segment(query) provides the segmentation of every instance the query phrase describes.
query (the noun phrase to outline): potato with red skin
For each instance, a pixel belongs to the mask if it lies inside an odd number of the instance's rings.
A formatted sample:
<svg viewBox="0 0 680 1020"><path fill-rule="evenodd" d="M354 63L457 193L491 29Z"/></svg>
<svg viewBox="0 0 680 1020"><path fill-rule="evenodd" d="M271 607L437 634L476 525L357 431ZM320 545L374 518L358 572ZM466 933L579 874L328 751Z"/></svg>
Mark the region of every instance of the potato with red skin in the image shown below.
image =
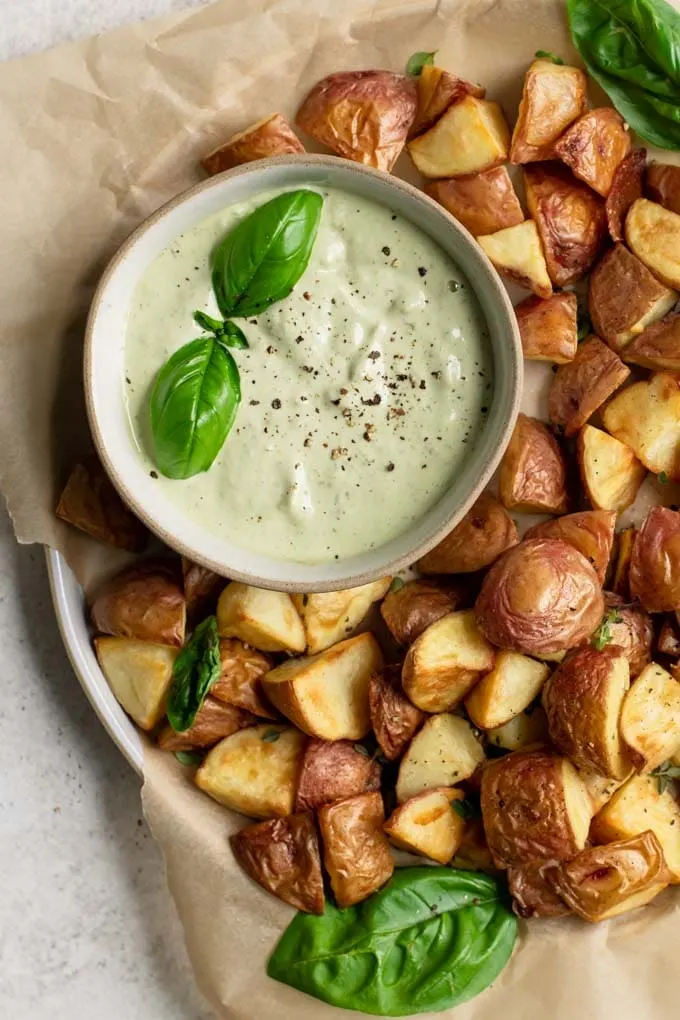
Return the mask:
<svg viewBox="0 0 680 1020"><path fill-rule="evenodd" d="M597 337L592 336L579 345L576 355L570 363L560 366L553 378L548 397L548 411L550 420L553 425L563 429L566 436L574 435L587 423L590 418L626 380L630 373L617 354Z"/></svg>
<svg viewBox="0 0 680 1020"><path fill-rule="evenodd" d="M571 913L570 909L554 890L545 877L546 870L554 866L554 862L544 862L509 868L507 872L508 887L513 900L513 911L520 917L525 919L534 917L545 918L561 917Z"/></svg>
<svg viewBox="0 0 680 1020"><path fill-rule="evenodd" d="M390 761L396 760L403 754L419 726L425 718L425 714L412 703L403 692L401 685L401 666L393 665L374 675L369 682L369 702L371 725L382 754Z"/></svg>
<svg viewBox="0 0 680 1020"><path fill-rule="evenodd" d="M428 626L447 614L470 604L469 596L462 584L423 580L412 580L389 592L380 604L380 612L392 636L398 644L408 646L419 637Z"/></svg>
<svg viewBox="0 0 680 1020"><path fill-rule="evenodd" d="M677 296L674 291L660 283L645 265L623 244L616 244L603 257L592 272L589 281L588 309L595 333L609 344L618 353L650 324L668 313L675 303Z"/></svg>
<svg viewBox="0 0 680 1020"><path fill-rule="evenodd" d="M184 644L186 621L186 601L182 585L175 569L166 563L149 561L136 564L121 571L98 590L91 608L91 620L96 632L180 647Z"/></svg>
<svg viewBox="0 0 680 1020"><path fill-rule="evenodd" d="M380 765L367 754L362 754L351 742L346 740L328 741L311 738L303 753L295 804L295 811L315 811L324 804L348 798L363 793L380 789Z"/></svg>
<svg viewBox="0 0 680 1020"><path fill-rule="evenodd" d="M505 551L519 542L519 534L516 526L500 502L488 492L483 492L476 502L459 523L440 543L417 562L418 571L427 574L459 574L474 573L489 566Z"/></svg>
<svg viewBox="0 0 680 1020"><path fill-rule="evenodd" d="M630 592L649 612L671 612L680 608L680 513L661 506L651 508L636 536L631 558L629 578Z"/></svg>
<svg viewBox="0 0 680 1020"><path fill-rule="evenodd" d="M465 820L454 809L454 802L464 800L463 790L452 788L440 788L425 791L411 798L394 810L385 824L384 829L391 843L399 849L427 857L443 865L448 864L460 846L465 828Z"/></svg>
<svg viewBox="0 0 680 1020"><path fill-rule="evenodd" d="M530 360L547 361L557 364L563 364L573 360L578 348L577 299L573 292L559 292L546 299L533 295L520 302L515 308L524 357Z"/></svg>
<svg viewBox="0 0 680 1020"><path fill-rule="evenodd" d="M630 750L630 758L638 772L652 772L661 766L680 750L680 683L675 676L653 661L641 673L631 686L624 701L619 722L621 734Z"/></svg>
<svg viewBox="0 0 680 1020"><path fill-rule="evenodd" d="M487 639L496 646L540 657L554 654L577 646L588 639L601 621L604 609L604 600L597 575L591 564L571 544L555 539L529 539L504 554L486 575L475 605L478 626Z"/></svg>
<svg viewBox="0 0 680 1020"><path fill-rule="evenodd" d="M186 730L177 733L168 723L158 735L158 744L161 749L174 752L214 746L220 740L246 727L257 724L258 720L250 713L219 701L208 694L198 711L193 724Z"/></svg>
<svg viewBox="0 0 680 1020"><path fill-rule="evenodd" d="M475 236L494 233L501 229L519 224L524 220L524 214L507 169L503 165L482 172L453 178L430 181L425 184L425 192L438 202Z"/></svg>
<svg viewBox="0 0 680 1020"><path fill-rule="evenodd" d="M519 512L560 513L565 511L567 503L566 478L566 465L559 446L547 427L538 420L519 413L512 436L501 461L499 472L499 490L501 501L507 509Z"/></svg>
<svg viewBox="0 0 680 1020"><path fill-rule="evenodd" d="M203 615L208 615L210 611L214 611L214 605L221 589L228 581L211 570L196 563L185 557L181 557L183 584L188 616L192 619L196 619Z"/></svg>
<svg viewBox="0 0 680 1020"><path fill-rule="evenodd" d="M604 431L586 423L579 432L577 442L577 454L581 480L585 494L595 510L622 512L633 503L648 472L629 447Z"/></svg>
<svg viewBox="0 0 680 1020"><path fill-rule="evenodd" d="M477 241L484 252L499 273L511 282L527 289L542 298L549 298L553 292L552 282L548 273L546 261L536 223L533 219L528 219L516 225L499 230L491 234L478 235Z"/></svg>
<svg viewBox="0 0 680 1020"><path fill-rule="evenodd" d="M456 708L483 674L494 666L494 650L479 632L472 608L448 614L429 626L409 648L402 668L402 685L405 693L416 706L427 712L445 712Z"/></svg>
<svg viewBox="0 0 680 1020"><path fill-rule="evenodd" d="M674 659L680 658L680 634L678 630L677 620L674 618L667 618L663 623L657 641L656 649L659 654L667 656Z"/></svg>
<svg viewBox="0 0 680 1020"><path fill-rule="evenodd" d="M554 144L564 131L585 110L587 80L583 71L579 68L558 64L548 59L539 59L533 61L525 73L523 91L516 122L511 141L510 160L514 165L554 158Z"/></svg>
<svg viewBox="0 0 680 1020"><path fill-rule="evenodd" d="M261 679L273 667L271 658L237 639L221 638L219 643L221 667L221 673L211 688L211 695L221 701L252 713L262 718L275 719L280 717L266 699L262 690Z"/></svg>
<svg viewBox="0 0 680 1020"><path fill-rule="evenodd" d="M293 131L285 117L278 112L258 121L239 133L233 135L226 141L206 155L201 161L201 165L208 175L212 176L242 164L273 156L304 153L304 147Z"/></svg>
<svg viewBox="0 0 680 1020"><path fill-rule="evenodd" d="M672 313L648 326L625 347L623 354L624 361L658 372L667 372L680 374L680 314Z"/></svg>
<svg viewBox="0 0 680 1020"><path fill-rule="evenodd" d="M612 552L617 515L614 511L599 510L574 513L535 525L525 533L525 539L536 538L553 538L567 542L580 552L593 566L601 583L603 584Z"/></svg>
<svg viewBox="0 0 680 1020"><path fill-rule="evenodd" d="M611 646L619 646L628 659L631 681L651 662L654 636L654 629L650 615L637 603L632 605L619 595L612 592L605 592L605 606L608 613L612 610L616 610L608 625Z"/></svg>
<svg viewBox="0 0 680 1020"><path fill-rule="evenodd" d="M643 184L646 162L646 149L635 149L630 152L617 167L614 173L610 190L605 203L608 231L614 242L622 242L624 238L624 227L626 214L631 205L643 195Z"/></svg>
<svg viewBox="0 0 680 1020"><path fill-rule="evenodd" d="M313 817L310 813L298 813L248 826L233 835L230 840L236 860L248 875L268 892L299 910L315 914L323 914L325 902L318 838Z"/></svg>
<svg viewBox="0 0 680 1020"><path fill-rule="evenodd" d="M647 193L652 200L660 204L670 211L680 214L680 165L651 163L647 168L645 184Z"/></svg>
<svg viewBox="0 0 680 1020"><path fill-rule="evenodd" d="M346 907L362 901L386 883L393 874L394 864L387 840L383 831L384 813L382 798L379 792L363 794L322 807L318 817L324 847L323 860L329 876L336 902L339 907Z"/></svg>
<svg viewBox="0 0 680 1020"><path fill-rule="evenodd" d="M680 215L644 198L639 198L631 206L626 216L625 229L626 243L633 252L662 283L676 291L680 290Z"/></svg>
<svg viewBox="0 0 680 1020"><path fill-rule="evenodd" d="M657 373L648 379L633 383L614 396L602 411L603 425L608 432L631 449L648 470L676 481L680 481L680 382L677 377L668 373Z"/></svg>
<svg viewBox="0 0 680 1020"><path fill-rule="evenodd" d="M145 548L149 536L146 528L123 502L110 480L99 460L94 454L83 462L75 465L62 492L55 512L58 517L100 542L113 547L139 553Z"/></svg>
<svg viewBox="0 0 680 1020"><path fill-rule="evenodd" d="M408 143L408 151L417 169L427 178L449 178L478 173L502 164L507 157L509 141L509 131L501 106L497 103L468 94L458 101L450 105L433 125Z"/></svg>
<svg viewBox="0 0 680 1020"><path fill-rule="evenodd" d="M486 90L482 87L460 78L450 72L433 65L424 65L417 80L418 92L418 103L416 116L410 133L416 135L426 130L433 125L448 107L470 95L477 98L484 98Z"/></svg>
<svg viewBox="0 0 680 1020"><path fill-rule="evenodd" d="M555 145L555 155L568 165L575 176L583 181L604 198L610 193L616 169L631 149L630 135L621 116L611 107L592 109L584 114L568 128Z"/></svg>

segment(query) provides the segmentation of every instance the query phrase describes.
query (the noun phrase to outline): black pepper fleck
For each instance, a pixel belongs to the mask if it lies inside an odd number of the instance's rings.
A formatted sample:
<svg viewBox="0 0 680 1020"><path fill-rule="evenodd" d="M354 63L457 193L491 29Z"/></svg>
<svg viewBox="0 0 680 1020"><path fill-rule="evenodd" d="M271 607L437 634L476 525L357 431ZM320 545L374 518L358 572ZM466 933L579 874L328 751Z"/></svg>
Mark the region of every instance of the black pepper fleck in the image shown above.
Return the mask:
<svg viewBox="0 0 680 1020"><path fill-rule="evenodd" d="M423 266L419 266L418 269L418 273L421 278L426 276L427 272L428 272L427 268Z"/></svg>
<svg viewBox="0 0 680 1020"><path fill-rule="evenodd" d="M271 407L274 409L278 409L281 408L281 400L277 398L275 398L271 403Z"/></svg>
<svg viewBox="0 0 680 1020"><path fill-rule="evenodd" d="M155 470L151 470L153 471L150 471L150 477L153 479L158 479L158 474Z"/></svg>
<svg viewBox="0 0 680 1020"><path fill-rule="evenodd" d="M391 252L390 248L387 246L383 246L381 250L382 250L382 252L386 257L390 256Z"/></svg>
<svg viewBox="0 0 680 1020"><path fill-rule="evenodd" d="M393 462L389 462L386 467L386 471L391 472L395 470L395 466Z"/></svg>

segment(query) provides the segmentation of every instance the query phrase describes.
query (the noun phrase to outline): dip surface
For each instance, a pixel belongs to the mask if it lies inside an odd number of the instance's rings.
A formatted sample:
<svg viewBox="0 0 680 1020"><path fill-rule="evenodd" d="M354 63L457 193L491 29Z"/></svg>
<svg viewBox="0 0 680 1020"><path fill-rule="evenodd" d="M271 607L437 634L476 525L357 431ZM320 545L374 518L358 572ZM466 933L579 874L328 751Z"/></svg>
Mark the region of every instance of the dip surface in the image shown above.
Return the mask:
<svg viewBox="0 0 680 1020"><path fill-rule="evenodd" d="M472 289L455 262L421 230L383 205L340 190L326 187L320 225L308 268L290 295L255 318L238 319L251 348L232 351L240 371L242 399L232 431L209 471L185 480L157 479L168 499L202 527L245 548L304 563L315 563L357 555L400 535L438 503L480 436L493 396L492 358L484 317ZM149 397L156 374L170 354L201 333L191 317L197 308L219 317L211 287L210 254L232 227L280 190L231 206L187 231L155 259L138 284L131 304L126 340L124 393L136 442L148 472L155 471L149 420Z"/></svg>

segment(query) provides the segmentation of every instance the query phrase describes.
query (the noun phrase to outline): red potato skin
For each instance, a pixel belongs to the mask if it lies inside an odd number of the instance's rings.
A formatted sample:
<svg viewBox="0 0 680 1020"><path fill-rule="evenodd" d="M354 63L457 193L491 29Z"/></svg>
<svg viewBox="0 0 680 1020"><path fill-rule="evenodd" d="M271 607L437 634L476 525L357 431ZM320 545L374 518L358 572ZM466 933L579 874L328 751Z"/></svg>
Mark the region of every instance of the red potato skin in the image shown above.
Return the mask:
<svg viewBox="0 0 680 1020"><path fill-rule="evenodd" d="M544 300L534 295L525 299L514 307L520 332L524 357L531 360L546 360L558 364L566 363L572 360L576 354L578 345L577 328L577 298L573 292L559 292Z"/></svg>
<svg viewBox="0 0 680 1020"><path fill-rule="evenodd" d="M479 98L484 98L486 90L482 87L462 79L451 73L442 69L425 65L418 78L418 110L409 134L414 136L430 128L449 106L460 101L469 95Z"/></svg>
<svg viewBox="0 0 680 1020"><path fill-rule="evenodd" d="M187 613L193 620L202 615L207 615L214 605L221 590L226 584L226 580L209 569L198 564L185 557L182 557L182 569L185 597L187 605Z"/></svg>
<svg viewBox="0 0 680 1020"><path fill-rule="evenodd" d="M507 170L503 165L475 174L462 176L457 178L433 180L426 183L424 190L456 218L475 236L494 233L499 230L519 224L523 221L524 215Z"/></svg>
<svg viewBox="0 0 680 1020"><path fill-rule="evenodd" d="M513 900L513 911L520 917L526 919L533 917L552 918L564 916L570 913L570 909L554 890L545 877L546 869L554 866L556 862L544 862L507 869L508 886Z"/></svg>
<svg viewBox="0 0 680 1020"><path fill-rule="evenodd" d="M415 733L425 718L425 714L410 701L403 691L401 685L401 665L390 665L372 677L369 684L369 704L371 725L382 753L387 760L393 761L401 757Z"/></svg>
<svg viewBox="0 0 680 1020"><path fill-rule="evenodd" d="M630 565L629 582L631 596L638 599L648 612L672 612L680 609L680 513L661 506L655 506L649 512L642 526L636 534Z"/></svg>
<svg viewBox="0 0 680 1020"><path fill-rule="evenodd" d="M626 380L631 373L616 354L596 336L591 336L579 345L576 355L571 362L560 366L553 378L548 398L548 411L550 420L553 425L563 429L567 437L574 435Z"/></svg>
<svg viewBox="0 0 680 1020"><path fill-rule="evenodd" d="M183 587L173 567L161 562L144 562L125 569L115 576L98 591L91 609L91 617L94 628L99 633L132 638L181 647L184 642L186 606Z"/></svg>
<svg viewBox="0 0 680 1020"><path fill-rule="evenodd" d="M650 199L660 204L670 211L680 214L680 166L669 164L661 164L653 163L647 167L646 180L646 191Z"/></svg>
<svg viewBox="0 0 680 1020"><path fill-rule="evenodd" d="M273 666L272 658L236 639L220 638L221 674L211 688L211 695L224 702L250 712L262 718L275 719L279 718L278 714L265 697L261 685L261 679Z"/></svg>
<svg viewBox="0 0 680 1020"><path fill-rule="evenodd" d="M208 694L199 710L192 726L185 731L177 732L168 724L161 731L158 736L158 744L161 749L174 752L214 746L218 741L246 727L257 724L258 720L250 713L219 701Z"/></svg>
<svg viewBox="0 0 680 1020"><path fill-rule="evenodd" d="M567 542L580 552L593 566L601 583L603 584L612 552L617 514L613 511L584 511L568 515L535 525L525 533L525 539L536 538L552 538Z"/></svg>
<svg viewBox="0 0 680 1020"><path fill-rule="evenodd" d="M383 830L384 811L381 793L372 792L324 806L319 811L319 823L324 849L324 862L338 906L345 907L361 901L386 883L393 874L394 866L390 848Z"/></svg>
<svg viewBox="0 0 680 1020"><path fill-rule="evenodd" d="M612 622L610 626L611 644L619 647L628 659L631 680L635 679L651 661L654 638L654 629L651 617L638 603L632 605L619 595L612 592L605 592L605 604L606 610L616 609L619 622Z"/></svg>
<svg viewBox="0 0 680 1020"><path fill-rule="evenodd" d="M643 196L643 184L646 162L646 148L632 150L618 166L614 173L611 189L606 199L605 207L609 234L614 242L624 242L624 230L625 218L628 210L635 200Z"/></svg>
<svg viewBox="0 0 680 1020"><path fill-rule="evenodd" d="M313 817L310 813L299 813L250 825L231 837L232 849L239 864L248 875L268 892L299 910L316 914L323 914L325 902L318 838Z"/></svg>
<svg viewBox="0 0 680 1020"><path fill-rule="evenodd" d="M449 613L469 606L472 600L462 584L423 580L408 581L402 588L387 593L380 606L380 612L392 636L398 644L407 646L413 643L427 627Z"/></svg>
<svg viewBox="0 0 680 1020"><path fill-rule="evenodd" d="M672 313L648 326L625 347L623 354L625 361L654 371L669 372L680 374L680 314Z"/></svg>
<svg viewBox="0 0 680 1020"><path fill-rule="evenodd" d="M519 543L519 535L516 525L500 502L488 492L483 492L473 506L454 529L436 546L417 563L418 569L424 574L465 574L474 573L489 566L506 550Z"/></svg>
<svg viewBox="0 0 680 1020"><path fill-rule="evenodd" d="M601 195L606 197L611 189L615 170L628 153L631 146L630 133L624 129L624 121L613 108L605 107L588 111L568 128L555 145L555 154L567 164L577 176Z"/></svg>
<svg viewBox="0 0 680 1020"><path fill-rule="evenodd" d="M82 462L75 465L62 492L56 511L58 517L102 543L131 552L141 553L148 542L148 531L122 501L99 460L94 454Z"/></svg>
<svg viewBox="0 0 680 1020"><path fill-rule="evenodd" d="M248 162L277 155L305 153L305 149L284 117L278 112L270 117L251 126L244 131L234 135L221 145L206 155L201 161L201 165L207 174L211 176Z"/></svg>
<svg viewBox="0 0 680 1020"><path fill-rule="evenodd" d="M303 754L295 805L295 811L315 811L323 805L367 792L379 790L381 770L378 762L356 750L352 742L344 740L332 741L310 738Z"/></svg>
<svg viewBox="0 0 680 1020"><path fill-rule="evenodd" d="M562 452L555 438L545 424L520 412L510 441L501 461L499 472L499 492L502 504L509 510L550 513L562 513L567 509L566 465Z"/></svg>
<svg viewBox="0 0 680 1020"><path fill-rule="evenodd" d="M613 349L617 349L617 335L625 333L648 312L651 306L662 298L666 289L637 257L624 244L616 243L601 259L590 275L589 284L588 309L595 333L609 344Z"/></svg>

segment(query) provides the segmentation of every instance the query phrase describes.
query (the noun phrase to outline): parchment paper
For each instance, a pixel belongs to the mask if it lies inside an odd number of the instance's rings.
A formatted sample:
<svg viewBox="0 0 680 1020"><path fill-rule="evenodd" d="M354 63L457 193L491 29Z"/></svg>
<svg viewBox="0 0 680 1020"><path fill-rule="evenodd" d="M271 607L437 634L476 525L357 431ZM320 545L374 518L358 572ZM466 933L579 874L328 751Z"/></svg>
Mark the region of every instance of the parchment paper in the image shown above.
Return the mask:
<svg viewBox="0 0 680 1020"><path fill-rule="evenodd" d="M399 70L413 51L439 49L439 63L487 86L490 97L500 100L513 122L524 69L538 47L574 58L565 33L562 0L312 0L224 0L207 8L118 31L0 67L0 136L3 140L0 198L3 250L0 278L0 479L20 542L44 542L62 550L83 581L110 564L95 545L53 517L56 495L75 459L89 446L81 388L82 327L91 292L104 265L127 233L148 213L197 179L197 159L230 133L277 109L291 115L302 93L320 76L335 70L380 66ZM231 1020L331 1020L341 1013L265 977L265 960L293 912L250 882L233 861L226 838L244 821L197 792L173 757L148 748L145 761L144 810L166 859L169 886L183 923L197 981L219 1016ZM577 920L523 924L521 945L494 987L454 1012L458 1020L674 1020L678 1015L677 981L680 911L677 893L667 892L648 908L613 923L590 927ZM530 365L523 408L540 415L548 370Z"/></svg>

